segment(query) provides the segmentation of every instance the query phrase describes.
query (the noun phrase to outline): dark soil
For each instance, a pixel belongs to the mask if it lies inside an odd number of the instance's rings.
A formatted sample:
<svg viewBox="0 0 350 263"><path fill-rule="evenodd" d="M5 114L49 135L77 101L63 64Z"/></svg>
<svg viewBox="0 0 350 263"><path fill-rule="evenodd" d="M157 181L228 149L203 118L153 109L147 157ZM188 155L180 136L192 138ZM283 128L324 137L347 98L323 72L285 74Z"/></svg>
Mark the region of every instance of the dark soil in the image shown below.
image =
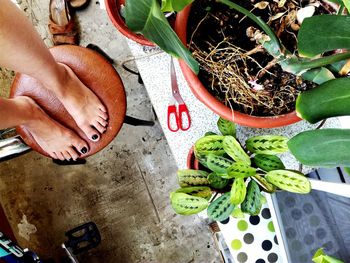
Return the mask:
<svg viewBox="0 0 350 263"><path fill-rule="evenodd" d="M295 101L300 91L312 88L316 85L299 77L283 71L279 65L275 63L274 58L261 48L256 53L257 42L247 36L247 28L255 32L260 28L248 18L222 4L217 3L212 0L196 0L192 6L188 27L188 41L191 51L201 66L200 72L198 76L201 81L216 98L235 110L255 116L274 116L292 112L295 108ZM309 1L295 1L287 0L283 7L279 8L276 2L268 0L269 4L265 9L254 8L253 13L267 22L280 39L283 45L291 52L296 52L296 37L299 29L296 21L296 10L309 4ZM238 0L234 2L249 10L253 9L255 4L261 1L253 0ZM279 13L285 13L279 18L269 22L269 18ZM315 13L329 13L324 7L320 6Z"/></svg>

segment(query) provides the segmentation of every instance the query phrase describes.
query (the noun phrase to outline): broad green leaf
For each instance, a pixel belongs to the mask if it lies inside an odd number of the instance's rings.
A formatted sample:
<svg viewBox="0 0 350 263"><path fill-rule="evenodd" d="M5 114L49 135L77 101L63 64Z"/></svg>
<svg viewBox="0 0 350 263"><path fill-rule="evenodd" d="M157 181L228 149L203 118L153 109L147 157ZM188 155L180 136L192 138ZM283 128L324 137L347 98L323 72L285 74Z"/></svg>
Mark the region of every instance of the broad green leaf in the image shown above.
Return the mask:
<svg viewBox="0 0 350 263"><path fill-rule="evenodd" d="M242 162L246 163L248 165L252 164L251 163L250 157L249 157L240 144L233 136L225 136L222 145L224 150L231 158L237 162L241 161Z"/></svg>
<svg viewBox="0 0 350 263"><path fill-rule="evenodd" d="M207 210L208 217L216 221L222 221L227 219L230 215L234 209L234 204L233 206L230 202L230 192L227 192L212 202L209 206Z"/></svg>
<svg viewBox="0 0 350 263"><path fill-rule="evenodd" d="M235 123L232 122L222 118L223 117L220 117L217 122L217 124L218 128L223 135L230 135L234 137L236 137L236 127Z"/></svg>
<svg viewBox="0 0 350 263"><path fill-rule="evenodd" d="M204 136L218 135L216 133L212 132L206 132Z"/></svg>
<svg viewBox="0 0 350 263"><path fill-rule="evenodd" d="M196 214L208 207L208 200L207 200L203 198L189 195L184 193L180 193L172 192L170 195L171 204L176 213L183 215L189 215Z"/></svg>
<svg viewBox="0 0 350 263"><path fill-rule="evenodd" d="M231 214L232 217L237 218L244 218L245 216L240 207L238 206L236 206Z"/></svg>
<svg viewBox="0 0 350 263"><path fill-rule="evenodd" d="M344 262L340 260L333 257L329 256L325 254L322 248L318 249L312 259L313 262L318 263L344 263Z"/></svg>
<svg viewBox="0 0 350 263"><path fill-rule="evenodd" d="M312 81L313 82L320 85L321 84L330 80L335 79L335 78L332 72L326 68L322 67L320 68L312 69L307 71L301 75L304 80Z"/></svg>
<svg viewBox="0 0 350 263"><path fill-rule="evenodd" d="M343 0L343 2L348 11L350 12L350 0Z"/></svg>
<svg viewBox="0 0 350 263"><path fill-rule="evenodd" d="M285 167L283 163L279 157L274 155L260 154L258 154L254 156L253 161L257 167L267 172L274 170L284 169Z"/></svg>
<svg viewBox="0 0 350 263"><path fill-rule="evenodd" d="M194 149L195 155L200 154L206 154L206 155L211 153L220 156L224 155L225 153L224 149L222 144L225 137L224 136L216 135L208 135L197 140L195 143Z"/></svg>
<svg viewBox="0 0 350 263"><path fill-rule="evenodd" d="M188 194L194 196L201 197L206 199L209 200L212 195L212 192L210 188L205 186L196 186L194 187L190 187L180 188L175 191L177 193L183 193Z"/></svg>
<svg viewBox="0 0 350 263"><path fill-rule="evenodd" d="M244 200L246 195L246 187L245 182L243 178L236 178L233 183L231 189L230 201L232 205L237 205L241 204Z"/></svg>
<svg viewBox="0 0 350 263"><path fill-rule="evenodd" d="M178 178L179 185L182 187L197 186L202 186L209 185L209 183L207 179L208 175L209 174L205 171L190 169L185 169L183 170L178 170L177 174Z"/></svg>
<svg viewBox="0 0 350 263"><path fill-rule="evenodd" d="M318 16L314 16L304 19L298 34L298 48L299 54L309 57L313 57L317 55L325 52L334 50L339 49L346 49L350 48L350 16L326 15L322 15Z"/></svg>
<svg viewBox="0 0 350 263"><path fill-rule="evenodd" d="M213 188L218 189L222 189L228 184L229 180L224 178L223 178L214 172L209 174L207 179L209 183L209 185Z"/></svg>
<svg viewBox="0 0 350 263"><path fill-rule="evenodd" d="M274 193L276 191L276 187L272 184L267 181L264 176L259 174L255 174L252 178L254 180L262 187L264 191L270 193Z"/></svg>
<svg viewBox="0 0 350 263"><path fill-rule="evenodd" d="M299 116L311 123L315 123L321 120L331 117L350 115L350 78L338 78L340 79L331 80L322 84L314 89L306 91L300 94L297 99L296 104L296 110Z"/></svg>
<svg viewBox="0 0 350 263"><path fill-rule="evenodd" d="M350 176L350 167L344 167L344 171Z"/></svg>
<svg viewBox="0 0 350 263"><path fill-rule="evenodd" d="M248 183L247 190L247 194L245 199L241 206L242 211L251 215L258 215L260 212L262 205L261 195L260 191L259 186L254 180L252 180Z"/></svg>
<svg viewBox="0 0 350 263"><path fill-rule="evenodd" d="M246 178L252 176L254 176L256 173L256 169L251 167L244 162L240 161L239 162L233 163L227 170L227 174L221 174L221 177L228 179L235 178Z"/></svg>
<svg viewBox="0 0 350 263"><path fill-rule="evenodd" d="M288 138L284 136L272 135L262 135L260 136L256 136L249 138L246 142L246 147L250 152L258 154L268 154L273 155L286 152L288 149L287 144Z"/></svg>
<svg viewBox="0 0 350 263"><path fill-rule="evenodd" d="M302 174L300 172L287 170L274 170L269 172L268 172L265 177L268 182L274 185L283 190L295 193L305 194L310 192L311 190L311 185L308 179Z"/></svg>
<svg viewBox="0 0 350 263"><path fill-rule="evenodd" d="M289 149L299 162L305 165L316 167L336 167L343 166L347 167L350 166L350 129L322 129L318 130L306 131L300 133L288 141L288 145Z"/></svg>
<svg viewBox="0 0 350 263"><path fill-rule="evenodd" d="M177 58L182 58L196 74L199 72L199 65L195 59L194 59L189 51L182 43L176 34L173 30L162 12L159 4L157 0L126 0L125 16L126 23L129 29L135 32L143 34L148 39L155 43L166 52Z"/></svg>
<svg viewBox="0 0 350 263"><path fill-rule="evenodd" d="M180 11L188 5L194 1L195 0L162 0L162 4L161 11L164 12L178 12Z"/></svg>
<svg viewBox="0 0 350 263"><path fill-rule="evenodd" d="M229 159L219 156L213 154L209 154L207 157L207 167L212 171L220 175L222 174L226 174L227 172L227 168L229 168L233 163L233 161Z"/></svg>

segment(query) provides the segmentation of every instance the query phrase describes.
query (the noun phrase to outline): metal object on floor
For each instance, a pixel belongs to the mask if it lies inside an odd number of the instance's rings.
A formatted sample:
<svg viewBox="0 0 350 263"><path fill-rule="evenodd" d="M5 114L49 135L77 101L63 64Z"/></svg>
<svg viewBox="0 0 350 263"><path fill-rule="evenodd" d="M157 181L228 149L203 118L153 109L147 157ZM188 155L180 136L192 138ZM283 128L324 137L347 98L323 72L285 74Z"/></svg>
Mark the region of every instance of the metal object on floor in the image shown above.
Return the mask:
<svg viewBox="0 0 350 263"><path fill-rule="evenodd" d="M191 124L191 120L188 109L180 94L177 82L177 78L174 65L173 59L171 56L170 69L171 80L172 94L172 100L175 100L175 102L168 106L167 115L167 121L168 129L173 132L177 132L179 130L186 131L190 128Z"/></svg>
<svg viewBox="0 0 350 263"><path fill-rule="evenodd" d="M65 236L69 239L61 245L65 252L66 256L60 259L59 263L78 263L78 261L75 257L75 255L78 255L98 246L101 241L101 237L98 229L95 223L91 222L88 222L66 232ZM52 260L46 261L40 260L39 256L32 251L27 249L23 249L19 246L12 240L7 237L0 231L0 262L11 263L35 263L56 262Z"/></svg>
<svg viewBox="0 0 350 263"><path fill-rule="evenodd" d="M21 137L17 135L17 136L0 140L0 161L8 160L16 157L31 150L29 146L28 146L22 141Z"/></svg>
<svg viewBox="0 0 350 263"><path fill-rule="evenodd" d="M17 263L40 263L42 262L37 255L33 252L27 249L23 249L20 247L13 241L6 236L1 232L0 233L0 262Z"/></svg>

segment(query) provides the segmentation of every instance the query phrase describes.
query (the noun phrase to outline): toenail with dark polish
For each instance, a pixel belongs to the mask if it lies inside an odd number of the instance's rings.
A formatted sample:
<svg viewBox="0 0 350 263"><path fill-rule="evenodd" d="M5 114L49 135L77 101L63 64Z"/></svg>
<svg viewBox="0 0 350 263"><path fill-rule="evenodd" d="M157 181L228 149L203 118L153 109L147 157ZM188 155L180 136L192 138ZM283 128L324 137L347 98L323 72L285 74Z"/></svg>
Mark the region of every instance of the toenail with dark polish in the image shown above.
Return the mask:
<svg viewBox="0 0 350 263"><path fill-rule="evenodd" d="M84 147L81 149L81 153L85 154L86 152L87 154L87 149L88 148Z"/></svg>
<svg viewBox="0 0 350 263"><path fill-rule="evenodd" d="M92 136L93 141L94 140L97 140L98 138L98 134L97 136L96 134Z"/></svg>

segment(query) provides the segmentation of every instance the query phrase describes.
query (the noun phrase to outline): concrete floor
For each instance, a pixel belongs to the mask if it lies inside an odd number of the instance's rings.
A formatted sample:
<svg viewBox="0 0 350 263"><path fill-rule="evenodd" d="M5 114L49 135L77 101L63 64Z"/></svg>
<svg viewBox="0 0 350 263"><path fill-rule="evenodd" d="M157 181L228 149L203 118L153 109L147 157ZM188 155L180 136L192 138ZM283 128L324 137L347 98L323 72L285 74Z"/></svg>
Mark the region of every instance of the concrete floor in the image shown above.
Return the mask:
<svg viewBox="0 0 350 263"><path fill-rule="evenodd" d="M53 164L51 160L32 152L12 160L0 163L0 199L20 244L35 251L44 258L58 257L61 243L65 241L64 232L84 222L94 221L98 226L102 236L101 246L79 257L81 262L219 262L219 255L216 250L207 224L195 216L185 217L176 215L170 207L168 197L171 190L177 187L176 176L176 169L172 155L158 123L153 127L135 127L124 125L116 139L103 151L88 159L87 165L61 167ZM81 28L81 45L85 46L89 43L97 44L117 62L116 67L124 82L128 101L128 115L145 119L154 119L152 108L144 87L137 82L137 78L120 68L120 63L130 57L130 52L123 38L112 25L105 11L99 9L99 2L92 1L87 9L77 13ZM51 43L47 30L48 8L48 0L18 1L49 47ZM14 73L1 69L0 74L0 95L6 96Z"/></svg>

